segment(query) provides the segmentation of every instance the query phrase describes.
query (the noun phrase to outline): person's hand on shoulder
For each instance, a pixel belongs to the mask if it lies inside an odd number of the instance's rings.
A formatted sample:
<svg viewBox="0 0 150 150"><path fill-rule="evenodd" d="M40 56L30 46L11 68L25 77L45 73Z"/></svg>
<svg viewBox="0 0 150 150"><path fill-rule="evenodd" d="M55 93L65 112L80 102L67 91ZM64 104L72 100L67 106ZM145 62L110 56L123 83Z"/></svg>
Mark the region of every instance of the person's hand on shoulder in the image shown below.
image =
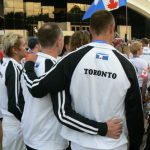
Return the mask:
<svg viewBox="0 0 150 150"><path fill-rule="evenodd" d="M26 62L29 61L35 62L37 58L37 55L34 53L28 53L25 58Z"/></svg>

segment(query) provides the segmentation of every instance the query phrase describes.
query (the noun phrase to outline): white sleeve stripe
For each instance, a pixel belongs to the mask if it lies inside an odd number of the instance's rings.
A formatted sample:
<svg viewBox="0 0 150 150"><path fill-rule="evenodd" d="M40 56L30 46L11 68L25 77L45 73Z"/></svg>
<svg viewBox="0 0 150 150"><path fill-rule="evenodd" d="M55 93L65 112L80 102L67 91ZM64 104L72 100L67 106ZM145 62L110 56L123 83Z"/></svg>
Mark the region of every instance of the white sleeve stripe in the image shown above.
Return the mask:
<svg viewBox="0 0 150 150"><path fill-rule="evenodd" d="M40 82L40 80L41 80L47 76L49 74L56 68L59 63L61 63L62 60L66 57L72 53L74 53L78 51L74 51L70 53L65 56L53 67L48 71L46 72L41 76L37 79L31 80L29 79L26 73L26 70L25 69L23 70L24 74L26 76L26 80L30 83L28 84L34 85L35 81L36 82ZM36 86L38 85L35 85L35 87ZM34 86L30 86L33 87L34 87Z"/></svg>
<svg viewBox="0 0 150 150"><path fill-rule="evenodd" d="M58 107L59 105L58 111L59 119L63 122L74 127L79 129L80 130L90 134L95 134L95 135L98 133L90 130L88 130L86 129L76 125L71 122L67 122L69 121L63 119L61 113L61 100L60 91L58 94Z"/></svg>
<svg viewBox="0 0 150 150"><path fill-rule="evenodd" d="M21 113L20 107L19 109L18 105L18 92L19 94L18 89L18 75L15 65L14 67L14 63L13 65L15 72L15 94L16 106Z"/></svg>
<svg viewBox="0 0 150 150"><path fill-rule="evenodd" d="M69 117L71 116L66 116L65 109L64 110L65 100L65 91L64 90L62 91L63 97L63 102L62 107L63 117L64 117L71 120L72 121L79 124L80 125L81 125L87 128L95 131L98 132L98 129L83 123L77 120L74 120L76 119Z"/></svg>
<svg viewBox="0 0 150 150"><path fill-rule="evenodd" d="M55 65L55 67L54 67L47 72L45 73L37 79L31 80L29 79L26 73L26 69L23 74L24 74L25 77L26 75L26 80L32 85L34 85L35 82L40 82L40 80L42 80L44 78L51 72L56 68L57 65Z"/></svg>
<svg viewBox="0 0 150 150"><path fill-rule="evenodd" d="M25 76L26 75L27 78L26 78L29 83L29 84L33 85L30 88L37 86L38 84L37 84L34 86L34 84L35 82L40 82L40 80L41 80L46 77L49 74L57 67L58 64L60 64L63 59L66 58L69 55L73 53L76 53L78 51L82 49L82 47L80 49L78 49L76 51L71 52L66 55L66 56L65 56L60 61L58 61L58 63L53 67L50 70L44 73L41 77L39 77L38 79L30 80L26 74L26 70L25 69L23 71ZM86 45L85 46L83 46L83 49ZM87 45L88 46L88 45Z"/></svg>
<svg viewBox="0 0 150 150"><path fill-rule="evenodd" d="M72 118L65 115L64 106L62 106L63 107L59 110L61 111L62 108L63 112L63 117L67 119L69 119L78 124L85 127L90 129L95 131L93 132L97 132L94 134L97 134L98 130L98 129L87 125L80 122L74 119L72 119ZM26 79L26 85L29 86L27 87L31 89L32 88L38 85L39 83L38 82L33 84L31 84L32 81L28 78L28 77L24 72L25 81ZM63 93L63 105L64 105L64 102L65 98L64 91ZM31 81L30 84L28 81ZM68 122L66 121L65 121L66 123ZM61 114L60 112L58 113ZM69 121L68 123L70 123Z"/></svg>
<svg viewBox="0 0 150 150"><path fill-rule="evenodd" d="M33 81L29 79L27 75L25 74L27 73L23 73L24 75L25 76L26 76L27 81L31 84L33 84L40 81L38 80L41 80L42 77L42 80L44 76L45 78L45 75L40 76L40 78L38 79L33 80Z"/></svg>
<svg viewBox="0 0 150 150"><path fill-rule="evenodd" d="M41 79L42 80L45 76L44 75L42 76L38 79L33 80L33 81L29 79L26 73L23 73L24 77L25 77L27 82L31 85L33 86L35 84L39 83Z"/></svg>
<svg viewBox="0 0 150 150"><path fill-rule="evenodd" d="M38 86L39 84L39 82L34 82L36 83L32 84L28 81L30 80L26 74L24 73L23 72L24 78L26 82L27 87L31 89L34 87Z"/></svg>

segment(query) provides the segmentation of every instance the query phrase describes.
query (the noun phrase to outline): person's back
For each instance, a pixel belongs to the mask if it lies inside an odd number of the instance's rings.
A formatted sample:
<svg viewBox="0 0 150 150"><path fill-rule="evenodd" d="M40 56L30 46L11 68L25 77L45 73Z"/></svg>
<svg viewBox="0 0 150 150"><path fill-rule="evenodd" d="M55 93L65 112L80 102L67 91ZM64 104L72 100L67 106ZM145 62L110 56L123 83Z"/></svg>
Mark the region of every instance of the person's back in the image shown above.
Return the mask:
<svg viewBox="0 0 150 150"><path fill-rule="evenodd" d="M113 47L107 44L92 42L94 43L87 44L89 45L78 51L78 53L81 53L87 49L87 52L77 65L72 76L70 87L70 91L72 98L73 107L75 111L88 118L92 120L95 120L99 122L104 122L109 119L113 118L115 116L123 120L123 132L120 138L116 140L115 139L111 139L107 137L98 136L94 136L77 132L65 127L63 127L61 135L71 141L80 145L91 148L100 149L114 149L119 146L127 143L126 131L127 133L126 125L125 110L124 106L125 94L130 86L130 83L125 73L123 68L115 54L117 53ZM119 92L113 92L113 88L114 89ZM71 57L74 58L76 57ZM82 90L82 95L81 93Z"/></svg>
<svg viewBox="0 0 150 150"><path fill-rule="evenodd" d="M61 125L58 121L53 112L53 107L50 94L48 94L45 96L41 98L36 98L31 95L27 88L24 77L22 75L22 81L23 93L25 100L25 106L22 119L22 123L24 139L27 149L31 149L29 148L40 150L50 150L65 149L68 145L68 144L67 140L66 140L60 136ZM42 52L37 53L38 57L34 68L36 73L38 77L42 76L45 72L50 70L53 65L57 62L57 57L59 52L54 46L56 41L59 37L59 35L61 31L56 24L50 23L52 24L46 24L44 25L39 29L38 36L40 43L42 46ZM53 54L56 54L56 58L55 58ZM43 45L43 42L40 41L45 41Z"/></svg>
<svg viewBox="0 0 150 150"><path fill-rule="evenodd" d="M139 88L134 68L131 63L118 52L117 52L115 48L109 44L112 41L114 29L114 24L112 16L107 12L99 11L93 15L91 19L90 30L92 34L93 38L93 42L82 47L76 52L72 53L70 56L71 60L77 60L70 64L71 68L74 68L71 79L70 84L70 92L72 99L73 107L75 111L84 116L92 120L103 122L115 116L122 119L123 127L123 132L118 140L112 139L107 137L97 136L93 136L75 131L68 128L64 126L62 130L61 135L72 142L72 149L86 149L86 147L93 149L112 149L116 150L118 149L122 150L127 149L128 138L127 137L128 129L127 131L126 119L129 130L130 130L129 124L132 124L134 119L133 120L129 119L129 110L133 109L128 103L128 101L132 101L131 97L128 97L129 93L129 89L131 88L138 92L138 94L132 92L132 95L137 102L139 106L139 115L142 119L142 107L140 106L141 100ZM142 125L142 120L136 125L143 130ZM132 80L137 84L132 85ZM130 77L129 74L133 74ZM78 60L75 58L78 57ZM75 64L75 66L71 66ZM108 20L104 19L107 18ZM138 130L138 128L135 129Z"/></svg>
<svg viewBox="0 0 150 150"><path fill-rule="evenodd" d="M61 127L60 123L58 121L53 112L53 108L50 96L50 94L42 98L36 98L32 97L27 88L24 79L22 81L24 100L25 98L25 106L22 119L23 134L24 136L25 144L30 147L35 149L39 149L43 148L43 150L50 150L50 149L54 150L57 148L65 148L67 147L67 143L59 134ZM45 72L47 68L47 71L54 65L57 60L55 58L51 57L48 55L40 52L39 54L38 52L38 58L35 65L35 71L37 75L38 76L42 76Z"/></svg>

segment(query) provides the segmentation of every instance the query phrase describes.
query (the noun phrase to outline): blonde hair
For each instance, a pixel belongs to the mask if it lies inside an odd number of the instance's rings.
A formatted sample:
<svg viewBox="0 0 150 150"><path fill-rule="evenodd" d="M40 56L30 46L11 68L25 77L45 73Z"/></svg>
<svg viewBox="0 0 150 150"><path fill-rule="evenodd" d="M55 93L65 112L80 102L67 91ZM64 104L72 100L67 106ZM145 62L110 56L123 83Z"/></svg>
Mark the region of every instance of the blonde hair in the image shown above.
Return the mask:
<svg viewBox="0 0 150 150"><path fill-rule="evenodd" d="M75 48L79 48L79 47L86 44L90 42L90 33L89 32L84 30L79 30L81 31L77 31L71 36L70 41L70 51L73 51L77 49Z"/></svg>
<svg viewBox="0 0 150 150"><path fill-rule="evenodd" d="M141 46L142 48L142 43L137 41L136 41L132 43L130 47L130 50L133 55L136 55L139 50L140 52Z"/></svg>
<svg viewBox="0 0 150 150"><path fill-rule="evenodd" d="M8 33L6 36L5 34L2 40L2 48L4 52L5 55L9 57L11 57L13 55L12 48L14 47L19 48L19 47L21 43L20 39L21 39L24 37L18 34L12 33Z"/></svg>

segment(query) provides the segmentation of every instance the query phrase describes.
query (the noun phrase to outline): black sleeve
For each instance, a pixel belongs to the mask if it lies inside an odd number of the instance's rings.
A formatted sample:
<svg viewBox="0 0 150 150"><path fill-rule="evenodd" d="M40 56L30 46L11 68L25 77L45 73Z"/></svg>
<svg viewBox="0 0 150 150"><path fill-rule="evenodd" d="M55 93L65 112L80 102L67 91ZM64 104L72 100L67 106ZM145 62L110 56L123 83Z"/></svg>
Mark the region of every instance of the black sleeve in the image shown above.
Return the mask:
<svg viewBox="0 0 150 150"><path fill-rule="evenodd" d="M53 61L49 59L45 59L45 72L49 71L54 65L54 62Z"/></svg>
<svg viewBox="0 0 150 150"><path fill-rule="evenodd" d="M66 82L66 77L69 81L68 77L70 77L69 72L65 71L65 72L62 70L68 70L62 67L67 66L65 65L63 66L60 62L57 67L57 68L51 71L52 73L47 74L44 78L38 78L35 72L34 71L34 63L32 62L27 62L25 65L25 69L26 73L24 75L27 85L28 88L31 94L36 97L42 97L48 93L58 93L56 92L65 89L69 89L69 85L67 81ZM105 123L99 123L95 121L90 120L86 118L85 118L74 111L72 110L71 105L71 100L67 98L68 99L65 99L70 101L66 101L65 109L67 113L66 114L69 118L73 118L67 122L66 121L65 119L61 120L60 117L62 116L58 116L58 112L57 111L59 107L58 102L58 98L57 94L52 94L53 100L54 109L55 114L61 123L71 128L79 131L86 132L90 134L95 134L106 135L107 131L107 124ZM84 126L88 128L92 128L90 129L84 129ZM83 127L81 127L80 128L80 124L83 124ZM73 119L77 121L74 122L71 121ZM75 124L77 123L75 122L81 122L77 125ZM92 129L93 131L90 130ZM33 83L32 81L33 79Z"/></svg>
<svg viewBox="0 0 150 150"><path fill-rule="evenodd" d="M57 65L57 69L55 65L51 70L50 70L41 76L39 78L36 74L34 70L34 62L27 62L25 65L24 76L26 83L27 86L32 96L35 97L40 98L48 94L48 93L60 91L58 90L64 90L62 89L66 88L66 83L65 72L63 70L63 65L61 63Z"/></svg>
<svg viewBox="0 0 150 150"><path fill-rule="evenodd" d="M81 132L85 132L89 134L96 135L98 134L102 136L105 136L107 132L107 124L105 123L99 123L93 120L91 120L82 116L78 113L77 113L72 109L71 102L71 94L70 96L69 91L65 91L65 90L60 92L51 94L51 96L53 104L53 109L56 116L61 123L66 126L70 128Z"/></svg>
<svg viewBox="0 0 150 150"><path fill-rule="evenodd" d="M44 74L40 77L37 77L36 73L34 71L34 62L27 62L25 65L24 73L24 77L26 81L26 84L29 90L33 97L41 98L42 97L49 93L61 91L65 89L69 89L71 78L74 71L79 62L85 54L93 48L94 47L88 46L87 46L82 49L83 50L76 51L68 55L57 64L49 71Z"/></svg>
<svg viewBox="0 0 150 150"><path fill-rule="evenodd" d="M42 76L38 78L35 72L34 71L34 63L32 62L27 62L25 65L24 75L26 82L28 88L33 97L42 97L49 93L56 93L59 91L63 91L65 89L69 91L70 82L71 80L72 74L76 66L85 53L86 53L93 47L86 47L81 51L77 52L68 57L57 64L49 71ZM63 117L64 119L61 120L61 116L64 114L58 116L58 114L57 110L59 109L57 93L56 95L54 94L55 95L53 98L53 102L55 113L59 120L65 125L73 129L91 134L95 134L106 135L107 131L107 124L105 123L98 123L94 121L85 118L74 111L72 110L71 105L71 101L69 98L68 102L66 99L65 106L65 109L67 118L71 118L66 122L67 119ZM75 123L78 122L78 124ZM62 113L62 108L61 111ZM73 122L71 121L74 120ZM83 128L88 128L86 129Z"/></svg>
<svg viewBox="0 0 150 150"><path fill-rule="evenodd" d="M133 75L131 79L130 77L131 86L126 95L125 103L126 117L127 125L128 129L129 137L130 150L140 150L140 146L142 143L143 136L144 132L144 121L142 105L142 101L139 87L138 82L134 68L133 68L131 72L129 72Z"/></svg>
<svg viewBox="0 0 150 150"><path fill-rule="evenodd" d="M134 68L132 64L125 58L117 52L114 52L118 58L121 63L124 70L130 82L131 86L128 90L126 95L125 102L126 119L128 131L129 137L130 150L140 150L140 145L141 145L144 132L144 121L143 112L141 95L139 86L136 73Z"/></svg>
<svg viewBox="0 0 150 150"><path fill-rule="evenodd" d="M20 85L19 78L19 73L17 69L18 68L15 68L13 64L11 63L13 62L10 62L7 67L6 72L6 79L5 83L7 88L8 100L8 111L12 113L18 120L21 120L22 113L21 109L20 109L18 104L19 90L19 83Z"/></svg>
<svg viewBox="0 0 150 150"><path fill-rule="evenodd" d="M24 107L25 103L23 94L22 87L20 85L20 90L18 98L18 105L22 113L23 113L24 109Z"/></svg>

